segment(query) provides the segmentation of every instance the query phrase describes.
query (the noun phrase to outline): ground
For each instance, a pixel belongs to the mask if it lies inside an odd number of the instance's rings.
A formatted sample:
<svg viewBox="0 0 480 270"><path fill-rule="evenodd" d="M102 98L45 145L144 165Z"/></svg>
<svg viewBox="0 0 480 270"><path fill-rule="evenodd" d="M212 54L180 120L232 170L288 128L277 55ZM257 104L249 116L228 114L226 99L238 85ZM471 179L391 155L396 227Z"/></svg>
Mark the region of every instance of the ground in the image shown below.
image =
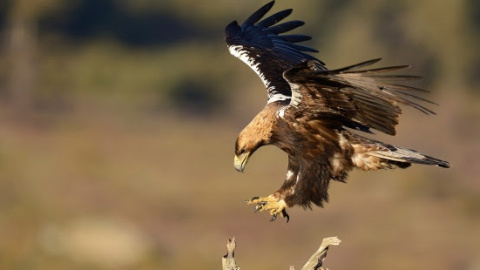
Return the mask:
<svg viewBox="0 0 480 270"><path fill-rule="evenodd" d="M42 118L29 122L20 122L2 113L0 135L0 235L1 268L96 269L128 268L143 269L219 269L226 239L235 236L239 242L237 257L243 269L285 269L290 265L301 265L325 236L338 236L344 243L328 256L328 266L337 269L473 269L479 265L480 183L474 177L479 171L474 165L480 151L478 141L471 140L479 131L477 126L464 125L458 121L467 121L479 111L462 112L462 118L452 102L440 102L439 115L428 121L414 113L406 112L396 138L381 138L396 144L417 149L450 161L453 167L447 170L435 167L415 166L406 170L352 173L347 184L332 182L331 199L324 209L304 210L298 207L289 210L290 222L269 222L265 215L254 214L250 206L244 204L244 199L260 194L268 194L282 183L287 163L285 154L273 147L262 148L251 160L245 173L237 173L233 167L233 143L240 128L227 119L209 120L176 121L175 117L139 115L108 111ZM451 125L457 125L469 131L465 141L457 130ZM412 131L420 125L421 132L415 136ZM195 265L185 258L196 257ZM97 246L105 247L96 252L91 251Z"/></svg>

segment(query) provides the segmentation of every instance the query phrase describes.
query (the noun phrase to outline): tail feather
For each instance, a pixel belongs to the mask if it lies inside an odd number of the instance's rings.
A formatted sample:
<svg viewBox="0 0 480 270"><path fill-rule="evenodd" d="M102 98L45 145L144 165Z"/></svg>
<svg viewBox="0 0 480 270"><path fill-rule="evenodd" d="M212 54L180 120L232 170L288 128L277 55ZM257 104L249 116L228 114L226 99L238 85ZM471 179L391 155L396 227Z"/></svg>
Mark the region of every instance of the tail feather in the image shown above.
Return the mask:
<svg viewBox="0 0 480 270"><path fill-rule="evenodd" d="M411 163L429 165L434 165L445 168L449 168L450 166L449 162L442 160L426 155L420 153L414 150L388 145L384 145L388 148L376 151L372 151L368 153L372 156L384 159L404 163Z"/></svg>

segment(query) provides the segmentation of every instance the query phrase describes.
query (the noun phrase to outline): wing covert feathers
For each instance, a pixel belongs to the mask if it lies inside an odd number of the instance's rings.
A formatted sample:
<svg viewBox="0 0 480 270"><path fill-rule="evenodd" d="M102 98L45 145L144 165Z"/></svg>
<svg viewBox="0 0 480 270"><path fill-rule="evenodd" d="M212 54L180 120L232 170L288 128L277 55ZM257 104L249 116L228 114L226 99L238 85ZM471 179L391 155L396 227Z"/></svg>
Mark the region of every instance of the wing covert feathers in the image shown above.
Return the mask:
<svg viewBox="0 0 480 270"><path fill-rule="evenodd" d="M390 135L395 135L395 127L398 123L398 117L401 112L400 104L412 107L426 114L436 114L418 102L435 103L416 95L420 92L425 92L425 90L401 84L393 83L399 81L401 82L420 78L417 76L389 74L390 72L405 69L408 65L386 67L371 69L360 69L376 63L381 59L374 59L343 68L332 70L323 70L318 68L319 64L314 61L307 61L297 65L284 73L284 77L289 83L293 92L292 103L295 99L295 107L307 113L312 112L316 114L331 114L341 116L357 123Z"/></svg>

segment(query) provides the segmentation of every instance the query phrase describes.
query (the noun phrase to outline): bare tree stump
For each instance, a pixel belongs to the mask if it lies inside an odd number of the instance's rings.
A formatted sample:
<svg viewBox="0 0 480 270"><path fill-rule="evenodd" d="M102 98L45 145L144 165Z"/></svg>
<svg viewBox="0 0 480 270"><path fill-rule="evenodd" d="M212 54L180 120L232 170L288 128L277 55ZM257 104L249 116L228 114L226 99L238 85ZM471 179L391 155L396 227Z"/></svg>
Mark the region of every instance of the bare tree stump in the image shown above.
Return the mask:
<svg viewBox="0 0 480 270"><path fill-rule="evenodd" d="M328 238L324 238L319 248L310 258L303 267L302 270L327 270L327 268L323 268L323 262L326 258L328 249L332 245L338 245L342 242L336 237L330 237ZM236 245L235 239L234 237L228 240L226 247L227 247L227 253L222 259L222 264L223 270L237 270L241 269L237 266L234 256L234 252ZM295 270L294 266L290 266L290 270Z"/></svg>
<svg viewBox="0 0 480 270"><path fill-rule="evenodd" d="M236 262L234 256L234 251L236 246L235 237L232 237L234 238L228 240L226 247L227 247L227 253L222 259L222 264L223 270L238 270L241 268L237 267Z"/></svg>

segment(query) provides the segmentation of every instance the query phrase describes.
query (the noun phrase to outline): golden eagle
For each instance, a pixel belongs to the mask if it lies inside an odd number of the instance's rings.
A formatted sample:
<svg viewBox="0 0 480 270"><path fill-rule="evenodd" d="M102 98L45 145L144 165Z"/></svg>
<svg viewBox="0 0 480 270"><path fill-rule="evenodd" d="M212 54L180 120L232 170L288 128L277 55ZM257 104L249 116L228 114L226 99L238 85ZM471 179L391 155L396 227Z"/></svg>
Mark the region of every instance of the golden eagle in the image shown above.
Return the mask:
<svg viewBox="0 0 480 270"><path fill-rule="evenodd" d="M306 52L318 52L309 47L296 43L309 40L311 37L299 34L282 34L305 24L300 20L278 23L291 14L292 9L287 9L261 20L274 4L273 0L255 12L240 26L235 20L226 27L226 43L231 54L240 59L253 69L262 80L267 90L268 100L266 105L240 133L236 141L234 165L237 170L242 172L253 153L263 145L275 145L288 154L288 169L285 182L278 190L266 197L255 197L245 202L254 206L256 211L269 211L274 221L278 214L288 219L286 208L296 206L311 207L312 203L321 207L328 201L328 188L330 180L345 182L349 171L356 167L365 171L409 167L412 163L432 165L448 168L450 163L420 153L416 151L391 145L364 137L352 131L371 133L371 129L395 136L395 127L398 123L398 117L401 112L400 104L410 106L426 114L435 114L418 102L431 102L415 94L424 90L400 84L397 82L418 78L417 76L393 75L389 72L405 68L409 66L395 66L364 69L380 60L376 59L334 70L327 69L324 63Z"/></svg>

